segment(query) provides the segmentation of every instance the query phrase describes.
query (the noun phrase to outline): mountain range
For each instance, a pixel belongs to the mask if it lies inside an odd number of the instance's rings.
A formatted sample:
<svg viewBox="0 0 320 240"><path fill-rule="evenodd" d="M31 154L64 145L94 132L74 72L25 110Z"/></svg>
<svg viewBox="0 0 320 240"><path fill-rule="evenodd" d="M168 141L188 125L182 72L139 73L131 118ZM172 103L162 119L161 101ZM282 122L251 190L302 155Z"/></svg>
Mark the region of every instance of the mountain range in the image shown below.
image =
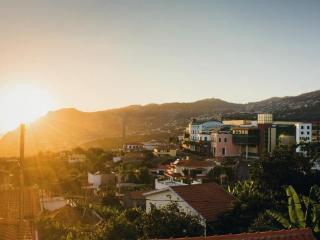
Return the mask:
<svg viewBox="0 0 320 240"><path fill-rule="evenodd" d="M227 102L216 98L211 98L189 103L174 103L139 105L134 105L122 108L108 110L95 112L82 112L72 108L50 112L45 116L32 123L28 124L26 135L26 155L30 155L35 154L41 151L58 151L73 148L79 146L86 148L91 147L103 147L107 148L118 147L125 141L137 141L150 140L156 138L166 138L180 134L192 118L240 119L255 119L257 113L262 112L273 113L276 120L294 120L313 121L320 120L320 90L295 96L285 97L276 97L257 102L253 102L245 104L239 104ZM11 156L17 156L19 151L19 131L17 129L3 135L0 141L0 157Z"/></svg>

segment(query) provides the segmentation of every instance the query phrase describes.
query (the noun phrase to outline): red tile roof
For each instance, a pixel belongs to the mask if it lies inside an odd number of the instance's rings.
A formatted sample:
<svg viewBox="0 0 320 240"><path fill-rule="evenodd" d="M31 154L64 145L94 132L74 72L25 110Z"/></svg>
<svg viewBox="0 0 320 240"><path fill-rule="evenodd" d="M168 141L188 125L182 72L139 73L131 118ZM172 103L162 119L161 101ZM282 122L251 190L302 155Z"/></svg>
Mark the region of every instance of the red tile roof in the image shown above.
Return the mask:
<svg viewBox="0 0 320 240"><path fill-rule="evenodd" d="M179 238L175 238L175 240L316 240L311 230L309 229L293 229L289 230L269 231L268 232L246 233L238 234L234 234L215 236L203 237Z"/></svg>
<svg viewBox="0 0 320 240"><path fill-rule="evenodd" d="M203 184L199 184L180 186L175 186L169 187L176 193L193 208L205 218L209 222L215 220L218 215L230 209L234 197L228 193L221 187L215 183L207 183Z"/></svg>
<svg viewBox="0 0 320 240"><path fill-rule="evenodd" d="M213 163L211 162L205 161L189 160L181 160L175 165L178 166L194 168L211 167L213 167Z"/></svg>
<svg viewBox="0 0 320 240"><path fill-rule="evenodd" d="M9 219L19 219L20 194L20 190L18 189L11 189L9 190L1 190L0 193L0 218ZM39 193L37 188L25 188L24 191L24 211L23 216L27 218L35 218L40 211L40 208Z"/></svg>
<svg viewBox="0 0 320 240"><path fill-rule="evenodd" d="M20 189L1 190L0 193L0 239L13 240L17 239L21 239L28 240L35 239L35 229L33 221L40 211L39 193L37 188L25 188L24 191L23 217L29 220L19 221L20 213L19 209L20 203Z"/></svg>

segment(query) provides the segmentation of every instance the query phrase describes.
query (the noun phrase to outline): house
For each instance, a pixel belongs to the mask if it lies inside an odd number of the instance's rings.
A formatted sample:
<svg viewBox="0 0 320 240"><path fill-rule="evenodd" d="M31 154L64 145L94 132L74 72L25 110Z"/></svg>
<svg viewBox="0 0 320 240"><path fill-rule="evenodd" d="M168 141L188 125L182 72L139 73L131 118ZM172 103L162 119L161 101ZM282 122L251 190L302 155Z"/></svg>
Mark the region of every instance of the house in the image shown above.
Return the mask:
<svg viewBox="0 0 320 240"><path fill-rule="evenodd" d="M50 211L53 211L61 208L67 205L68 204L68 200L61 196L57 196L53 197L46 196L41 199L41 201L43 209Z"/></svg>
<svg viewBox="0 0 320 240"><path fill-rule="evenodd" d="M154 149L153 154L158 157L166 156L175 157L176 157L177 153L177 149L173 148L172 148L169 146L159 146L155 148Z"/></svg>
<svg viewBox="0 0 320 240"><path fill-rule="evenodd" d="M89 173L88 174L88 184L90 184L96 189L104 185L110 185L115 186L116 184L117 178L115 174L111 173L102 173L98 171L99 172L93 173L95 174Z"/></svg>
<svg viewBox="0 0 320 240"><path fill-rule="evenodd" d="M184 183L183 182L182 180L178 181L175 181L171 179L167 179L163 180L155 179L155 189L157 190L169 187L170 186L175 186L188 185Z"/></svg>
<svg viewBox="0 0 320 240"><path fill-rule="evenodd" d="M271 231L263 232L247 233L235 234L221 235L217 236L199 237L195 237L175 238L169 238L172 240L280 240L278 239L285 240L316 240L311 230L312 229L292 229L288 230ZM168 239L161 239L164 240L170 240Z"/></svg>
<svg viewBox="0 0 320 240"><path fill-rule="evenodd" d="M227 130L225 131L220 130L216 131L211 134L212 144L212 149L213 157L218 158L229 157L233 157L240 156L241 154L241 148L240 146L233 143L232 138L232 132Z"/></svg>
<svg viewBox="0 0 320 240"><path fill-rule="evenodd" d="M152 140L147 142L142 142L143 146L144 149L149 151L153 151L156 148L163 145L162 143L156 140Z"/></svg>
<svg viewBox="0 0 320 240"><path fill-rule="evenodd" d="M87 159L87 158L85 154L76 154L74 153L68 156L68 163L72 164L75 163L81 163L86 161Z"/></svg>
<svg viewBox="0 0 320 240"><path fill-rule="evenodd" d="M204 177L208 174L210 170L214 168L214 163L209 161L203 161L195 160L187 158L188 159L180 160L180 159L171 164L170 168L168 169L167 170L165 175L169 177L175 178L178 177L185 177L190 176L194 178L200 177L198 178Z"/></svg>
<svg viewBox="0 0 320 240"><path fill-rule="evenodd" d="M137 152L142 151L144 150L143 145L142 143L134 142L130 142L132 143L127 143L123 145L123 151L126 152Z"/></svg>
<svg viewBox="0 0 320 240"><path fill-rule="evenodd" d="M188 143L183 145L192 151L204 154L206 154L210 153L211 149L211 135L212 129L219 129L223 124L219 121L206 119L202 120L193 119L189 124L186 130L186 134Z"/></svg>
<svg viewBox="0 0 320 240"><path fill-rule="evenodd" d="M218 215L226 211L230 208L234 198L216 183L206 183L202 184L175 186L169 186L168 188L164 188L145 193L144 194L146 201L146 211L150 212L152 204L158 208L160 208L169 204L172 202L176 202L181 209L183 211L189 214L201 216L200 217L205 225L206 222L211 222L215 220Z"/></svg>

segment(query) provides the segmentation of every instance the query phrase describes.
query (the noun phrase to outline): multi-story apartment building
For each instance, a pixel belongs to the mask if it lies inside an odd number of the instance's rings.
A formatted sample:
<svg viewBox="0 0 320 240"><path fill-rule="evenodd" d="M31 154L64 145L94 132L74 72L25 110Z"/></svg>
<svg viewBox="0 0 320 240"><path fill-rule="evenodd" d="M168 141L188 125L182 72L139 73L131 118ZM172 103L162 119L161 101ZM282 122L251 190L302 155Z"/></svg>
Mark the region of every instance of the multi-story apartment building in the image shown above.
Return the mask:
<svg viewBox="0 0 320 240"><path fill-rule="evenodd" d="M312 140L312 124L310 123L306 123L298 122L300 123L295 123L296 129L296 144L307 143L311 142ZM297 152L301 152L302 151L300 145L296 150Z"/></svg>
<svg viewBox="0 0 320 240"><path fill-rule="evenodd" d="M223 125L222 122L214 120L199 120L193 119L190 123L186 131L187 137L188 135L188 143L187 147L192 151L201 153L208 154L211 152L211 134L214 129L218 129Z"/></svg>
<svg viewBox="0 0 320 240"><path fill-rule="evenodd" d="M212 142L212 149L213 157L217 158L230 157L240 156L241 154L241 149L240 145L237 145L233 143L232 138L232 131L230 130L217 130L211 134Z"/></svg>

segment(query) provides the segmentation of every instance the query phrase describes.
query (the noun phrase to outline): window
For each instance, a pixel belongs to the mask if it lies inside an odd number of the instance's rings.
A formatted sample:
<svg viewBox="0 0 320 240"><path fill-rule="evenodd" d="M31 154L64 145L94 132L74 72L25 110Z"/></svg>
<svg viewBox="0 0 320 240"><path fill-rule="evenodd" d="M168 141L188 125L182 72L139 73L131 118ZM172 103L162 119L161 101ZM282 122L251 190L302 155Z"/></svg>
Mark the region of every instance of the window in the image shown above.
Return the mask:
<svg viewBox="0 0 320 240"><path fill-rule="evenodd" d="M204 137L204 141L207 141L207 137Z"/></svg>
<svg viewBox="0 0 320 240"><path fill-rule="evenodd" d="M305 132L301 131L301 135L305 134L303 133Z"/></svg>
<svg viewBox="0 0 320 240"><path fill-rule="evenodd" d="M226 153L226 149L224 148L222 148L222 155L224 156Z"/></svg>
<svg viewBox="0 0 320 240"><path fill-rule="evenodd" d="M219 142L221 142L221 138L219 138Z"/></svg>
<svg viewBox="0 0 320 240"><path fill-rule="evenodd" d="M224 142L226 143L227 142L227 138L224 138Z"/></svg>
<svg viewBox="0 0 320 240"><path fill-rule="evenodd" d="M309 133L311 132L307 131L307 135L311 134Z"/></svg>
<svg viewBox="0 0 320 240"><path fill-rule="evenodd" d="M301 126L301 129L304 129L304 126Z"/></svg>
<svg viewBox="0 0 320 240"><path fill-rule="evenodd" d="M310 126L307 126L307 129L310 129Z"/></svg>

